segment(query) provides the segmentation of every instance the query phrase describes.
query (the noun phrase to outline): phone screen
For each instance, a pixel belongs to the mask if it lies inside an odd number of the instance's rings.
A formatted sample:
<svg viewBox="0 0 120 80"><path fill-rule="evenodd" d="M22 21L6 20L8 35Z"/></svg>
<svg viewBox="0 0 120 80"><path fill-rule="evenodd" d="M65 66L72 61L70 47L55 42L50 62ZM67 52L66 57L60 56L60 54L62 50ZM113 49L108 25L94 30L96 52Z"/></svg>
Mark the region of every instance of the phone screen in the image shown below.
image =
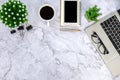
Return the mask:
<svg viewBox="0 0 120 80"><path fill-rule="evenodd" d="M64 14L64 19L65 21L64 22L72 23L76 23L77 21L77 1L65 1L64 6L65 4L65 8L63 9L65 9Z"/></svg>

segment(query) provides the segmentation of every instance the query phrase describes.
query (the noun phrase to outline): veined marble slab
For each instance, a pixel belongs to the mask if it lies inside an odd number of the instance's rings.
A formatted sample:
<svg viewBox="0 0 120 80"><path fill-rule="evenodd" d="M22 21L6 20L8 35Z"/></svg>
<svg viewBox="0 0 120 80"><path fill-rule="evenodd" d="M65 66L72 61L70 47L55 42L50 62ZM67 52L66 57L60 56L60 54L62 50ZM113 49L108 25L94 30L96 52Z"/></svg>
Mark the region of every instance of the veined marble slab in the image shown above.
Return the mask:
<svg viewBox="0 0 120 80"><path fill-rule="evenodd" d="M120 2L120 0L82 0L82 19L81 32L63 32L59 30L60 24L60 0L20 0L22 1L28 6L29 16L28 15L29 21L29 23L33 25L36 28L31 31L27 32L25 32L24 38L20 37L19 32L13 35L10 34L10 32L9 28L1 23L0 24L0 80L113 80L111 75L110 73L101 59L99 55L96 51L94 47L91 43L89 39L84 31L84 27L85 28L92 23L88 23L84 16L85 11L90 7L94 6L95 4L99 6L101 8L101 12L104 14L100 17L102 17L119 8ZM42 21L39 16L38 12L41 5L48 3L54 6L56 13L54 18L50 23L50 27L47 27L46 22ZM7 0L1 0L1 4L5 2ZM120 78L116 78L115 80L120 80Z"/></svg>

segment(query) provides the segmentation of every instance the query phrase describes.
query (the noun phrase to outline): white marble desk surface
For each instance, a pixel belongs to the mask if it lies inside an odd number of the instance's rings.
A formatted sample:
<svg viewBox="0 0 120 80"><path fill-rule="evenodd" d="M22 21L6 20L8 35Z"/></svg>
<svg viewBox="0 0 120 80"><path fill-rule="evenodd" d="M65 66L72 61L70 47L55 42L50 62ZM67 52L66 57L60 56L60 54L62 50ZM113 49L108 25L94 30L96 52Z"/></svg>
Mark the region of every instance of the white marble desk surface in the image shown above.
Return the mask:
<svg viewBox="0 0 120 80"><path fill-rule="evenodd" d="M0 80L112 80L111 74L110 73L103 62L93 46L90 41L83 29L92 23L88 23L84 17L85 10L92 6L96 4L101 8L101 11L104 15L100 17L102 17L119 8L120 8L119 6L120 0L82 0L82 19L81 32L63 32L59 31L60 23L60 1L58 0L20 0L27 4L29 12L29 23L35 26L40 27L29 32L26 32L24 38L22 39L19 35L18 33L13 35L11 35L9 29L1 23L0 24ZM38 12L40 5L47 3L48 3L54 6L56 13L56 14L54 18L50 23L50 28L46 27L46 23L39 18ZM2 0L1 4L6 1L7 0ZM120 78L116 78L115 80L120 80Z"/></svg>

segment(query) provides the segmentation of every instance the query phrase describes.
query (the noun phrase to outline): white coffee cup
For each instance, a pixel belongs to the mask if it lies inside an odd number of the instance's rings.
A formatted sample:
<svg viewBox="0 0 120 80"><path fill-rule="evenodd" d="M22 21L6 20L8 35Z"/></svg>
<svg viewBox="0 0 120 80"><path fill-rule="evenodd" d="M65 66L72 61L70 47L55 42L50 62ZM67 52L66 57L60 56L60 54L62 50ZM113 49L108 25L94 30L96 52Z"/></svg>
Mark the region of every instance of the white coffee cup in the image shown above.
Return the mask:
<svg viewBox="0 0 120 80"><path fill-rule="evenodd" d="M39 14L42 20L47 22L47 26L49 27L50 26L50 22L53 18L55 14L55 10L53 6L49 4L45 4L41 6L39 10Z"/></svg>

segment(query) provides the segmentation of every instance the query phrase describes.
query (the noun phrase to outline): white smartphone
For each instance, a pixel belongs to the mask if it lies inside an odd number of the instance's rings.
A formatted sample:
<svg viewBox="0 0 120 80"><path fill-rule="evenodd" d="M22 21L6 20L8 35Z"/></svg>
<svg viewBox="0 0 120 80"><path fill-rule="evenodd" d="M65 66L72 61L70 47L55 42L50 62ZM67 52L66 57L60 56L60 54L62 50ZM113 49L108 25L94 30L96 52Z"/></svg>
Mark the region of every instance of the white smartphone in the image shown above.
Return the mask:
<svg viewBox="0 0 120 80"><path fill-rule="evenodd" d="M61 27L66 27L64 26L69 27L70 26L71 27L72 25L73 29L75 27L80 26L80 7L81 9L80 4L80 0L61 0Z"/></svg>

